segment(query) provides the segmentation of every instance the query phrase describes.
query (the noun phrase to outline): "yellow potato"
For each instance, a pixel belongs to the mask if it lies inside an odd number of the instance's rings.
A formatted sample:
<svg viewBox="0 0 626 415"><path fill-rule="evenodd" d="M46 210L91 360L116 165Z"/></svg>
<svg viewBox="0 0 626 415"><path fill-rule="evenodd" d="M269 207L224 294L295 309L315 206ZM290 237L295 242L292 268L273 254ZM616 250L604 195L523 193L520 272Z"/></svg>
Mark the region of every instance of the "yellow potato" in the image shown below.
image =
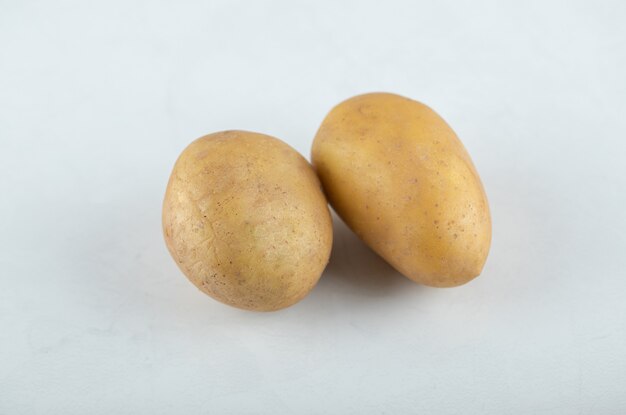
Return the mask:
<svg viewBox="0 0 626 415"><path fill-rule="evenodd" d="M430 108L418 102L397 95L385 93L372 93L351 98L332 109L323 122L315 138L312 149L312 161L331 205L352 230L376 252L408 278L430 286L445 287L460 285L479 275L486 260L491 242L491 225L489 209L485 193L477 172L467 152L451 128Z"/></svg>
<svg viewBox="0 0 626 415"><path fill-rule="evenodd" d="M205 136L191 143L180 156L175 165L168 184L163 207L163 228L167 247L183 273L203 292L224 303L244 309L263 311L277 310L291 305L302 299L316 284L329 259L332 242L332 223L328 207L319 182L310 164L292 148L278 139L262 134L240 131L226 131Z"/></svg>

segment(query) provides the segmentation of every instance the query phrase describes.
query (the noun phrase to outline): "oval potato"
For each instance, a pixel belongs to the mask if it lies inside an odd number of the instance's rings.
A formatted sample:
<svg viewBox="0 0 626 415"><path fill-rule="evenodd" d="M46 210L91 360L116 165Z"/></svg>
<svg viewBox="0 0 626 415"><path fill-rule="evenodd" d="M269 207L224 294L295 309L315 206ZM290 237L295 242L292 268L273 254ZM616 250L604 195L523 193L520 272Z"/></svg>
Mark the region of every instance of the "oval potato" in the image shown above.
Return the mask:
<svg viewBox="0 0 626 415"><path fill-rule="evenodd" d="M173 169L166 192L163 208L163 226L165 239L168 249L182 271L201 291L222 302L243 309L266 311L281 309L299 301L315 286L328 261L332 243L332 223L328 207L319 182L310 164L297 152L282 141L266 135L241 131L226 131L205 136L193 142L182 152Z"/></svg>
<svg viewBox="0 0 626 415"><path fill-rule="evenodd" d="M460 285L479 275L486 260L491 240L491 224L488 203L478 174L465 148L445 121L426 105L397 95L385 93L372 93L351 98L334 107L324 120L316 135L312 149L312 160L330 203L347 225L376 252L408 278L430 286L445 287Z"/></svg>

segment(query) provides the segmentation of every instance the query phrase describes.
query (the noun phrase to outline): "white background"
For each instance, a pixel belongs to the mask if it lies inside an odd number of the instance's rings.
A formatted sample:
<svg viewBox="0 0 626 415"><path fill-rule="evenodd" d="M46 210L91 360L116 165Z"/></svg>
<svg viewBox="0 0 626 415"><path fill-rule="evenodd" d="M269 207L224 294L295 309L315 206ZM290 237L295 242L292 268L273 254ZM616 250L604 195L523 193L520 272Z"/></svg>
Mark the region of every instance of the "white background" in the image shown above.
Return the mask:
<svg viewBox="0 0 626 415"><path fill-rule="evenodd" d="M0 0L0 414L577 414L625 414L626 404L626 4L622 1L450 2L385 2L47 1ZM200 293L183 277L166 251L160 225L161 202L171 167L184 146L200 135L226 129L246 129L278 136L307 156L313 136L328 109L345 98L368 91L392 91L428 103L448 121L462 138L483 178L493 211L493 246L482 276L459 289L436 289L419 286L398 275L337 222L332 259L318 286L299 304L277 313L252 313L229 308Z"/></svg>

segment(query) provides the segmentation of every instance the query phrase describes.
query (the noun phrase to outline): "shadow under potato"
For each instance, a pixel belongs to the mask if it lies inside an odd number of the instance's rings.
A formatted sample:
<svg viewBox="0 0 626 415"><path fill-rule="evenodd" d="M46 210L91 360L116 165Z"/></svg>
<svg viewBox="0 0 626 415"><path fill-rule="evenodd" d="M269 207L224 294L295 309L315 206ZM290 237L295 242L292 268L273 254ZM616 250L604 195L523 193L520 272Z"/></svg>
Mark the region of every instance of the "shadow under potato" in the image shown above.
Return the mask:
<svg viewBox="0 0 626 415"><path fill-rule="evenodd" d="M373 251L351 231L340 218L333 211L333 245L330 259L327 267L319 283L322 287L332 284L340 284L345 289L347 285L351 292L360 295L373 297L382 296L391 296L395 293L409 289L419 289L419 285L408 280Z"/></svg>

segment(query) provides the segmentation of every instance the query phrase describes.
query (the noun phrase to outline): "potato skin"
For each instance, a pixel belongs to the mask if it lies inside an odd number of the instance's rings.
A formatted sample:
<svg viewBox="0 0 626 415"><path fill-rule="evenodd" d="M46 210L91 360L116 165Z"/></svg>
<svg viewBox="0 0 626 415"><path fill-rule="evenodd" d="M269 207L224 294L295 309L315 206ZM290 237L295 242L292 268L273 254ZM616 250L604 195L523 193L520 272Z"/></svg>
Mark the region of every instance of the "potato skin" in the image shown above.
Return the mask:
<svg viewBox="0 0 626 415"><path fill-rule="evenodd" d="M297 303L315 286L328 261L332 243L332 223L328 207L319 182L310 164L296 151L280 140L263 134L241 131L224 131L202 137L193 142L182 152L175 165L168 184L163 205L163 230L168 249L182 271L200 290L217 300L238 308L260 311L277 310Z"/></svg>
<svg viewBox="0 0 626 415"><path fill-rule="evenodd" d="M491 240L491 222L487 199L478 174L465 148L445 121L426 105L394 94L384 93L371 93L350 98L333 108L324 120L316 135L312 149L312 161L331 205L352 230L367 244L395 268L410 279L429 286L448 287L464 284L480 274L487 257Z"/></svg>

